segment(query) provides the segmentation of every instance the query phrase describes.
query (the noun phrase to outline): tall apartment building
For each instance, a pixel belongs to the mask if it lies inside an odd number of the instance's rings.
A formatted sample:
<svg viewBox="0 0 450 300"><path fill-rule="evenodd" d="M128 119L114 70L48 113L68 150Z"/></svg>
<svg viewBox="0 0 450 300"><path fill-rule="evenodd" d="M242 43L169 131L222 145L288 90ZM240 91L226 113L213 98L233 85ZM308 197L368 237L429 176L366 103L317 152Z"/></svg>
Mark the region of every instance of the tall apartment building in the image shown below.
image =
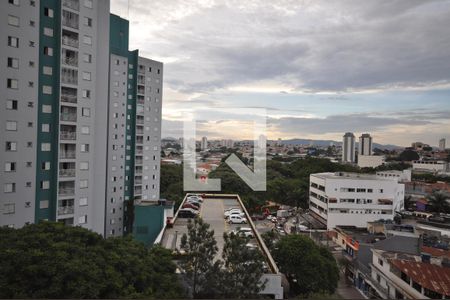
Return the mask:
<svg viewBox="0 0 450 300"><path fill-rule="evenodd" d="M350 163L354 163L356 161L355 156L355 137L353 133L349 132L348 132L343 136L342 153L342 162Z"/></svg>
<svg viewBox="0 0 450 300"><path fill-rule="evenodd" d="M445 151L446 147L446 140L447 139L443 138L439 140L439 148L441 151Z"/></svg>
<svg viewBox="0 0 450 300"><path fill-rule="evenodd" d="M208 149L208 142L207 137L202 137L201 142L201 150L203 151Z"/></svg>
<svg viewBox="0 0 450 300"><path fill-rule="evenodd" d="M0 108L2 123L0 140L3 146L0 161L4 168L0 181L3 188L0 198L0 225L19 227L42 220L52 220L85 227L102 234L122 234L126 200L142 199L159 200L159 158L162 67L160 63L139 58L136 50L129 57L132 61L123 65L126 80L115 79L116 67L114 57L118 41L115 37L119 36L122 49L128 48L128 23L122 28L117 28L114 21L118 18L109 14L109 0L43 0L39 1L21 0L9 0L0 3L5 24L1 26L1 71L0 80L4 82L0 88L4 103ZM138 83L138 64L154 66L156 74L152 82L144 85ZM137 104L140 85L150 89L141 96L152 98L148 105ZM148 188L139 194L138 172L142 169L141 185ZM123 169L125 173L117 175L115 181L113 172ZM115 187L117 198L110 196Z"/></svg>
<svg viewBox="0 0 450 300"><path fill-rule="evenodd" d="M367 223L381 219L393 219L395 212L403 209L404 195L404 184L399 183L399 177L395 176L391 177L385 176L387 172L377 175L353 173L341 173L324 173L312 174L310 177L310 202L309 206L310 210L322 223L326 224L328 229L346 225L360 227L366 227Z"/></svg>
<svg viewBox="0 0 450 300"><path fill-rule="evenodd" d="M359 155L366 156L368 156L372 155L372 137L369 135L371 134L364 133L366 134L362 134L359 139Z"/></svg>

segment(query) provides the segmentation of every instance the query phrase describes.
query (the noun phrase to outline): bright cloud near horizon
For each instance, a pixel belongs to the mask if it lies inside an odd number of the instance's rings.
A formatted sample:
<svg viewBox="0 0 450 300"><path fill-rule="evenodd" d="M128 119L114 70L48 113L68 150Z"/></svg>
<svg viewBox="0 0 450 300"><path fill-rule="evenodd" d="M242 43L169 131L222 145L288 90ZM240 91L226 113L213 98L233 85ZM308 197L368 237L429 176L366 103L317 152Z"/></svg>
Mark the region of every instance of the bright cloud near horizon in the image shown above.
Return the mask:
<svg viewBox="0 0 450 300"><path fill-rule="evenodd" d="M363 132L371 133L376 143L406 146L415 141L422 141L436 146L442 136L450 140L450 6L449 0L386 0L372 1L280 0L276 1L254 0L242 1L190 0L129 0L129 10L127 0L111 0L111 12L130 20L130 49L140 49L140 55L164 62L163 136L180 137L184 120L193 114L201 121L198 126L199 134L214 138L249 138L249 124L221 111L225 108L265 108L268 116L268 139L295 138L340 140L345 132L350 131L358 135Z"/></svg>

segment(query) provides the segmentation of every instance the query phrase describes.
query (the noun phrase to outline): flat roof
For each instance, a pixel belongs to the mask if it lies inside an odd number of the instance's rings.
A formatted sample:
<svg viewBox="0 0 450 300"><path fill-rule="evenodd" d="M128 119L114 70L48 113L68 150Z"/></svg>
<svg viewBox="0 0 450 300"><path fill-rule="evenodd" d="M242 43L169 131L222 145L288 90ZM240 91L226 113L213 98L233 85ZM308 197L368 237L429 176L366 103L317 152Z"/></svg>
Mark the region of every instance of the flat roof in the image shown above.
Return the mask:
<svg viewBox="0 0 450 300"><path fill-rule="evenodd" d="M217 254L217 258L221 258L224 244L223 233L235 230L240 227L250 227L254 236L249 242L260 250L264 257L269 270L268 273L276 274L280 273L269 251L264 243L255 226L238 195L226 194L202 194L203 202L200 209L200 216L204 221L210 225L210 229L214 230L214 234L219 250ZM175 251L180 250L181 238L184 234L188 232L187 226L189 218L178 218L178 211L174 217L173 227L166 227L161 240L161 245L166 248ZM245 213L247 220L247 224L228 224L224 218L224 211L230 208L239 208ZM190 194L187 194L180 206L182 206Z"/></svg>
<svg viewBox="0 0 450 300"><path fill-rule="evenodd" d="M330 173L321 173L311 174L311 176L323 179L342 179L353 180L357 179L362 180L386 181L392 181L392 179L388 178L379 177L375 174L364 174L356 173L338 172L334 173L328 172Z"/></svg>

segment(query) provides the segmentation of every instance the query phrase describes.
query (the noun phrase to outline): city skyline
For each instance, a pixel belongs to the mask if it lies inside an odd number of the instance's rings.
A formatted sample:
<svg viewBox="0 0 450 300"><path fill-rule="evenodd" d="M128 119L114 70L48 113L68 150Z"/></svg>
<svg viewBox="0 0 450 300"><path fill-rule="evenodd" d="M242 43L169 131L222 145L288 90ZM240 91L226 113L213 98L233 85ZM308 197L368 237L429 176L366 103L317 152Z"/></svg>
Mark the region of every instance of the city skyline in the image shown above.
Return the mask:
<svg viewBox="0 0 450 300"><path fill-rule="evenodd" d="M209 120L199 134L223 138L226 131L229 138L238 139L246 138L240 129L247 125L233 120L233 116L223 116L220 109L227 107L266 108L268 117L268 139L295 138L339 140L343 132L370 132L379 143L405 146L419 140L436 146L441 137L450 138L450 106L448 99L450 92L450 63L448 51L450 36L446 30L450 25L449 1L385 1L383 5L363 4L353 1L330 3L322 1L284 1L267 3L263 1L241 3L234 1L194 1L183 3L152 2L151 10L145 1L130 0L129 11L125 0L112 1L112 12L135 20L130 23L131 47L143 49L145 55L159 59L166 64L165 89L163 111L163 136L181 137L182 120L193 111L203 120L206 115Z"/></svg>

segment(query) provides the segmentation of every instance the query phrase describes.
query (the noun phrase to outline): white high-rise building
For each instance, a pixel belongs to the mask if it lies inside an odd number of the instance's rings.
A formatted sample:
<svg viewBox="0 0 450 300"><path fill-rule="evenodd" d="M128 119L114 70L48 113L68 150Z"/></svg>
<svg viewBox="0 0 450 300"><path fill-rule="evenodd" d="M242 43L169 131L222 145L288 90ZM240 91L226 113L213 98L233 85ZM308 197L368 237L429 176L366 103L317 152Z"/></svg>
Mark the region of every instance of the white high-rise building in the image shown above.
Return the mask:
<svg viewBox="0 0 450 300"><path fill-rule="evenodd" d="M354 163L355 161L355 137L353 133L349 132L348 132L343 136L342 153L342 162L349 163Z"/></svg>
<svg viewBox="0 0 450 300"><path fill-rule="evenodd" d="M126 202L142 199L157 201L159 197L159 169L162 78L162 64L138 57L137 51L128 52L128 21L109 14L109 0L58 0L38 1L11 0L0 2L3 19L9 23L1 28L0 34L2 42L0 49L4 62L0 64L3 71L0 76L1 85L0 91L5 97L6 105L0 107L0 114L2 122L0 141L4 146L0 153L0 161L4 168L0 181L3 188L0 195L0 225L18 227L43 220L59 221L69 225L78 225L105 235L121 235L124 224ZM154 68L154 73L144 76L145 85L137 74L140 65ZM138 93L143 86L145 93Z"/></svg>
<svg viewBox="0 0 450 300"><path fill-rule="evenodd" d="M381 219L393 219L396 211L403 210L404 192L404 184L398 182L399 176L386 176L386 172L378 175L353 173L337 173L324 173L312 174L310 177L310 202L309 207L311 212L330 229L340 225L346 225L360 227L366 227L367 222L374 221Z"/></svg>
<svg viewBox="0 0 450 300"><path fill-rule="evenodd" d="M208 149L208 142L207 137L202 137L201 142L201 150L203 151Z"/></svg>
<svg viewBox="0 0 450 300"><path fill-rule="evenodd" d="M442 152L443 151L446 149L446 140L447 139L443 138L441 139L440 139L439 144L439 148Z"/></svg>
<svg viewBox="0 0 450 300"><path fill-rule="evenodd" d="M364 156L368 156L372 155L372 137L367 133L363 134L362 134L359 139L359 155Z"/></svg>

